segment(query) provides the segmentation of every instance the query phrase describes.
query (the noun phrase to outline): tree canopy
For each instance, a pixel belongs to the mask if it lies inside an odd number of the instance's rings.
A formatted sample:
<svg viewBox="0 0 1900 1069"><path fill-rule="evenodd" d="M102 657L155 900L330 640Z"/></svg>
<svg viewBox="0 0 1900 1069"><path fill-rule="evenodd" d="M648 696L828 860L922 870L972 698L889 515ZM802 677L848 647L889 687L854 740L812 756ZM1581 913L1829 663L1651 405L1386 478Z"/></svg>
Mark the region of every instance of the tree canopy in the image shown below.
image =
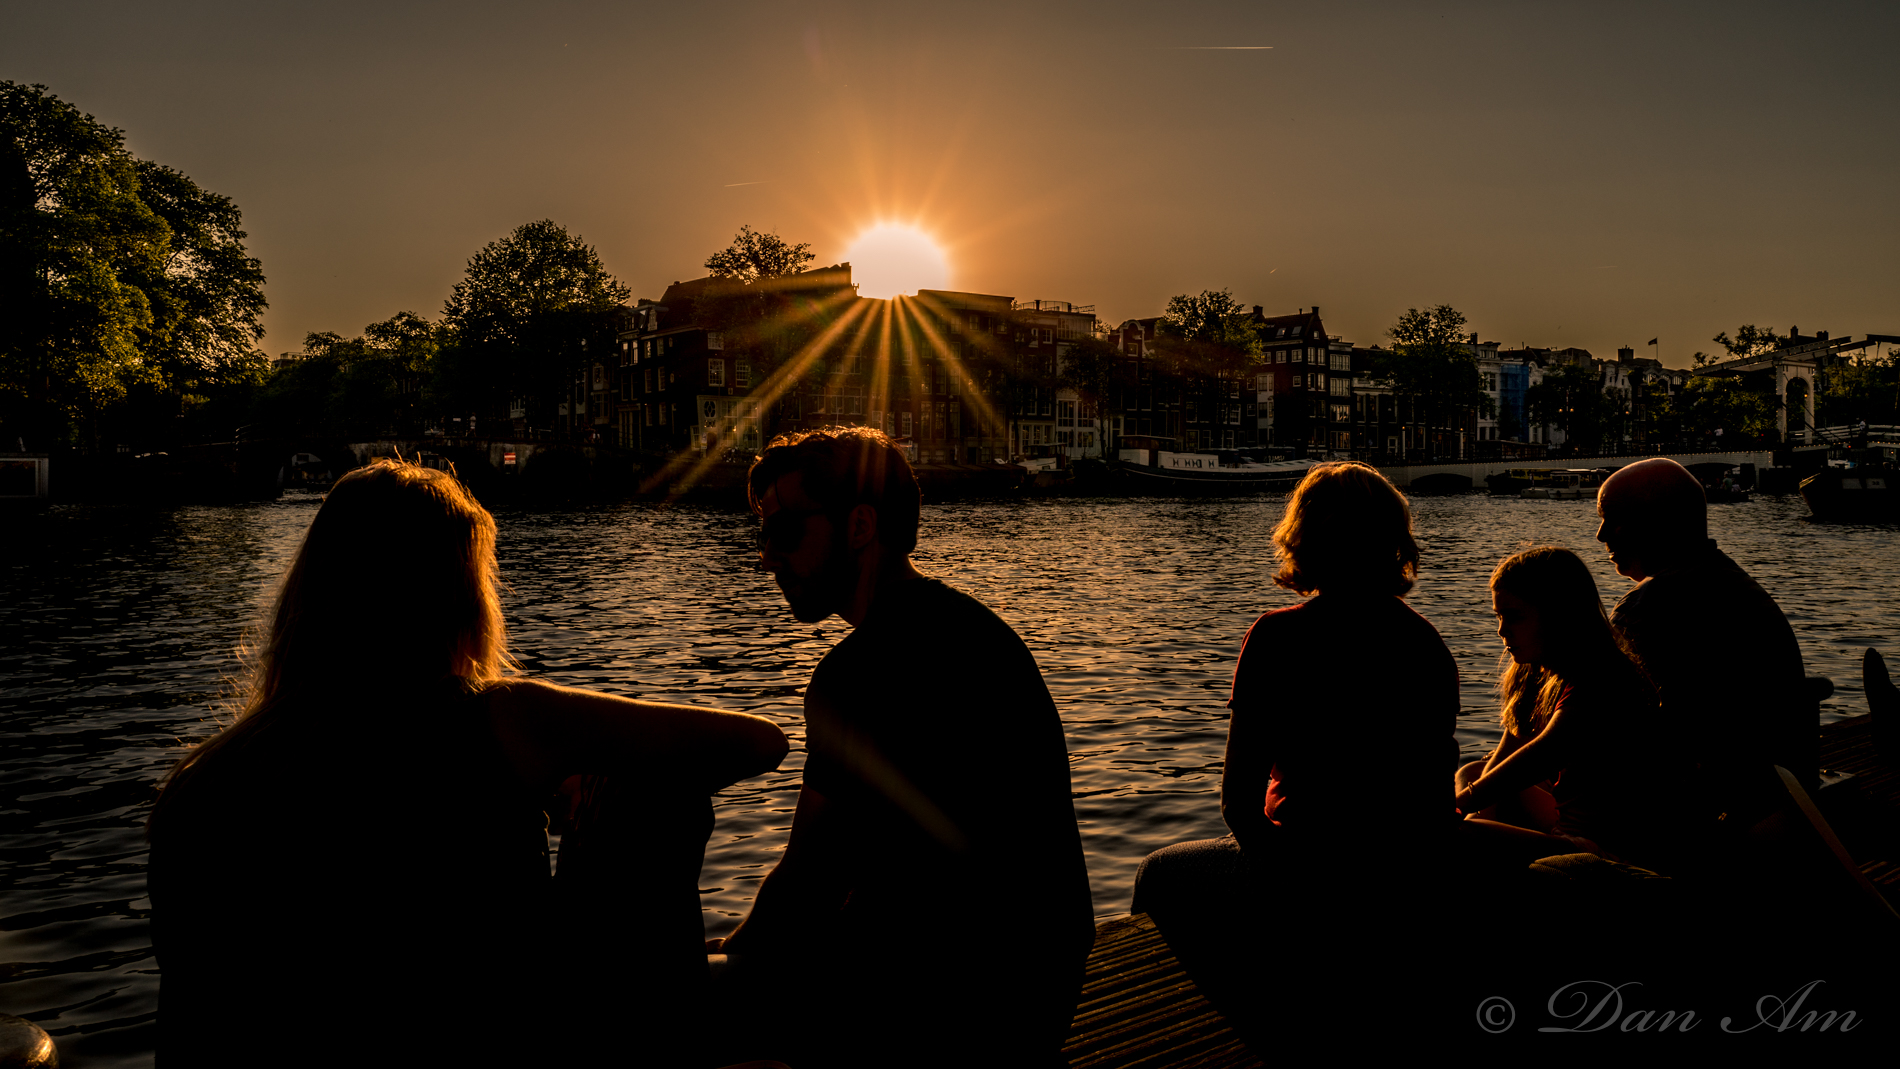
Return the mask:
<svg viewBox="0 0 1900 1069"><path fill-rule="evenodd" d="M593 342L595 352L604 356L611 346L613 330L606 316L628 299L631 291L608 272L595 249L557 223L546 219L522 225L474 254L444 307L444 324L455 333L454 344L444 352L437 381L443 385L443 404L458 410L493 414L505 410L510 399L521 398L537 405L551 404L560 395L568 374Z"/></svg>
<svg viewBox="0 0 1900 1069"><path fill-rule="evenodd" d="M1387 332L1393 346L1381 352L1369 373L1376 380L1388 385L1397 397L1409 398L1418 406L1429 428L1453 433L1468 409L1488 417L1495 412L1495 401L1485 388L1474 350L1465 343L1466 317L1447 303L1425 309L1409 308Z"/></svg>
<svg viewBox="0 0 1900 1069"><path fill-rule="evenodd" d="M749 225L744 224L728 247L709 256L704 266L713 276L748 283L804 272L806 264L815 259L809 243L788 244L778 234L755 231Z"/></svg>
<svg viewBox="0 0 1900 1069"><path fill-rule="evenodd" d="M1210 291L1194 295L1181 294L1171 298L1156 328L1161 350L1174 356L1180 370L1193 374L1213 374L1239 371L1258 363L1265 352L1250 313L1226 290Z"/></svg>
<svg viewBox="0 0 1900 1069"><path fill-rule="evenodd" d="M1753 356L1772 351L1787 340L1785 336L1778 335L1772 327L1758 328L1752 324L1742 324L1732 340L1725 331L1718 333L1712 340L1726 349L1731 356L1736 358Z"/></svg>
<svg viewBox="0 0 1900 1069"><path fill-rule="evenodd" d="M463 279L456 284L444 307L444 320L459 331L465 344L500 344L517 348L532 344L550 317L570 313L598 313L608 311L626 301L631 292L608 272L595 249L557 223L546 219L518 226L510 235L489 243L468 261Z"/></svg>
<svg viewBox="0 0 1900 1069"><path fill-rule="evenodd" d="M179 171L136 158L124 148L122 131L105 126L40 86L0 81L0 420L7 438L31 439L40 445L72 443L87 424L98 437L97 419L132 388L177 410L183 396L259 381L266 361L252 346L262 336L263 276L260 263L245 253L238 209L231 199L203 190Z"/></svg>

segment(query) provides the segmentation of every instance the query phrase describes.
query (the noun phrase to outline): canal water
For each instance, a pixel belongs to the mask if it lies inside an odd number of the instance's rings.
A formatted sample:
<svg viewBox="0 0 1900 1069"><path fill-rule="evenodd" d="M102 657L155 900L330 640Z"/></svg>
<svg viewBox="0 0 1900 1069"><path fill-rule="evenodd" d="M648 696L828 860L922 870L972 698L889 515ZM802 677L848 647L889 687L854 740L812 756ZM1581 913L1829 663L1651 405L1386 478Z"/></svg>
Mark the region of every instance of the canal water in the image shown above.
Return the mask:
<svg viewBox="0 0 1900 1069"><path fill-rule="evenodd" d="M142 826L154 783L187 741L205 736L229 696L239 648L318 505L315 497L260 504L163 510L76 506L5 518L0 597L0 1011L37 1020L59 1039L68 1068L150 1065L158 975L147 933ZM1231 666L1250 621L1295 597L1272 586L1268 534L1285 502L1280 496L1233 500L1062 499L927 505L918 566L976 595L1016 628L1038 659L1067 727L1074 793L1100 918L1126 913L1135 865L1159 845L1223 833L1216 802ZM801 695L814 665L845 632L836 620L812 627L792 621L769 578L752 570L756 520L738 511L634 504L573 511L498 515L508 614L515 650L532 674L562 683L745 710L775 718L795 741L781 769L723 792L701 882L709 937L732 930L783 845L803 767ZM1810 525L1796 497L1711 507L1712 535L1777 597L1799 636L1809 672L1836 681L1826 719L1865 713L1858 666L1866 645L1900 655L1900 529ZM1499 558L1538 543L1570 546L1590 561L1607 600L1627 589L1596 546L1591 502L1530 502L1468 495L1415 501L1425 566L1412 603L1437 626L1459 662L1463 691L1460 743L1475 756L1497 738L1491 691L1499 657L1485 582ZM944 723L944 739L981 762L982 724ZM339 712L334 732L340 749L375 737L377 727ZM362 653L402 649L404 636L363 621ZM1749 672L1751 652L1738 636L1732 671Z"/></svg>

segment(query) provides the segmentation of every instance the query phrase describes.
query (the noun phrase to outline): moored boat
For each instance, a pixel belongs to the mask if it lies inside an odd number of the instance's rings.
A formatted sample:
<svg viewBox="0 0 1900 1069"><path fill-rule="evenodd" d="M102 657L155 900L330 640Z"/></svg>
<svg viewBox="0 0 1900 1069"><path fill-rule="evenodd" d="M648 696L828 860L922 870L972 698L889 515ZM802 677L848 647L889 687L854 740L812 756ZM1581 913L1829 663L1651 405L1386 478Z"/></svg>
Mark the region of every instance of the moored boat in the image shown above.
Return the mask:
<svg viewBox="0 0 1900 1069"><path fill-rule="evenodd" d="M1811 510L1812 519L1825 522L1862 523L1900 523L1900 470L1883 463L1877 464L1831 465L1802 480L1798 489Z"/></svg>
<svg viewBox="0 0 1900 1069"><path fill-rule="evenodd" d="M1535 472L1532 482L1520 490L1519 497L1526 499L1562 500L1594 499L1601 484L1612 469L1548 469Z"/></svg>
<svg viewBox="0 0 1900 1069"><path fill-rule="evenodd" d="M1201 453L1184 453L1158 449L1121 449L1119 457L1108 463L1121 484L1132 492L1176 494L1185 493L1241 493L1290 490L1320 461L1308 459L1261 460L1230 450Z"/></svg>

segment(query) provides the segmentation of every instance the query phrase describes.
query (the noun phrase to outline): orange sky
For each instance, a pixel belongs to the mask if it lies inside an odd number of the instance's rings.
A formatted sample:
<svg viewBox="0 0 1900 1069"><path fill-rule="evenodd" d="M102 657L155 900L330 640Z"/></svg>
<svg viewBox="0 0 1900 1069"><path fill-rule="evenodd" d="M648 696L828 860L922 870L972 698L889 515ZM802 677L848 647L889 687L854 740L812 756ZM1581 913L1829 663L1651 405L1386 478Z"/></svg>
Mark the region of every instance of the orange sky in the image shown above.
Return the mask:
<svg viewBox="0 0 1900 1069"><path fill-rule="evenodd" d="M469 255L522 222L549 216L587 238L640 297L689 276L744 223L814 244L822 264L836 260L860 228L880 219L916 223L946 240L954 288L1095 304L1111 320L1158 314L1171 294L1223 287L1276 313L1319 304L1331 330L1370 345L1406 306L1451 302L1490 340L1611 350L1657 337L1671 365L1740 322L1856 334L1900 332L1900 77L1877 57L1900 39L1900 9L1890 4L1196 4L614 3L34 4L5 1L0 77L39 83L127 133L133 148L237 199L270 281L267 350L295 349L307 330L353 332L404 307L435 316Z"/></svg>

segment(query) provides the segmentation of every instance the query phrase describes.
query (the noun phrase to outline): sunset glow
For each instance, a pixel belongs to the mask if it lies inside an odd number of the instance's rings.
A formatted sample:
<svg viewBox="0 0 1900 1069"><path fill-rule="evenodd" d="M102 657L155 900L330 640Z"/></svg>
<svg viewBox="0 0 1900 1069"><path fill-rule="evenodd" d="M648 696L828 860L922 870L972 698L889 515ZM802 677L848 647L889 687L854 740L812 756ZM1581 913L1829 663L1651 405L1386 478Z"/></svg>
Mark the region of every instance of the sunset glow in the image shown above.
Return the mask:
<svg viewBox="0 0 1900 1069"><path fill-rule="evenodd" d="M852 264L853 279L859 283L859 296L885 298L903 295L915 295L919 289L947 289L949 274L948 263L943 253L927 235L915 227L897 224L880 224L860 234L847 250L844 259Z"/></svg>

